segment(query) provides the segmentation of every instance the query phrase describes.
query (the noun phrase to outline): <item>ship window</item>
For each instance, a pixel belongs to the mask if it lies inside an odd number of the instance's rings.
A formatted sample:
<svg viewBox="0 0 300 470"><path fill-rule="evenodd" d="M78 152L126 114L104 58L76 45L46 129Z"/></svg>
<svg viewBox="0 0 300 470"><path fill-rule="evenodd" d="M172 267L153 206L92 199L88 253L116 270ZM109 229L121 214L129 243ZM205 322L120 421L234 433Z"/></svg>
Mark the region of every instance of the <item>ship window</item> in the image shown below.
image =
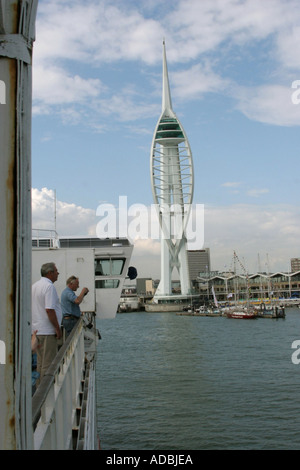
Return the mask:
<svg viewBox="0 0 300 470"><path fill-rule="evenodd" d="M108 279L104 280L96 280L95 283L95 287L96 289L109 288L117 288L119 285L120 281L117 279Z"/></svg>
<svg viewBox="0 0 300 470"><path fill-rule="evenodd" d="M109 258L105 259L95 259L95 275L98 276L102 276L121 275L124 267L125 261L125 259L116 259Z"/></svg>

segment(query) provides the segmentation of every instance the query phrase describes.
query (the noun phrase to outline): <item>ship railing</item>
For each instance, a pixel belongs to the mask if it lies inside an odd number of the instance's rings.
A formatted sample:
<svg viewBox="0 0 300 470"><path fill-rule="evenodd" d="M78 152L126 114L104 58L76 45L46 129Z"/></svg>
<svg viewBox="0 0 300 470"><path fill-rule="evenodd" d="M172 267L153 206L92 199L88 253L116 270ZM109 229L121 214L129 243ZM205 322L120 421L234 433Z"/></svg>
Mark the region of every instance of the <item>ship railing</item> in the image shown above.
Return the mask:
<svg viewBox="0 0 300 470"><path fill-rule="evenodd" d="M58 235L56 231L57 230L45 229L34 229L33 227L32 232L32 247L41 248L59 248L60 244Z"/></svg>
<svg viewBox="0 0 300 470"><path fill-rule="evenodd" d="M48 370L42 379L32 399L32 412L34 443L34 450L50 450L67 449L74 450L78 448L79 437L82 417L82 410L84 399L84 391L87 387L86 383L89 375L89 364L85 357L84 336L84 325L81 319L74 328L59 351Z"/></svg>

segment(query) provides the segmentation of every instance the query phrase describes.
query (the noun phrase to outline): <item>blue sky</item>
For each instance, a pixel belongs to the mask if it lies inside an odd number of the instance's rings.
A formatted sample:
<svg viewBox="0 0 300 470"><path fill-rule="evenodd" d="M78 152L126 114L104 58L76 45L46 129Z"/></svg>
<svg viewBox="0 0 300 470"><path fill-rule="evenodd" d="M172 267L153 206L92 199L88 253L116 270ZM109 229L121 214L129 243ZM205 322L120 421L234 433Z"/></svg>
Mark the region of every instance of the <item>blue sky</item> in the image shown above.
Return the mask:
<svg viewBox="0 0 300 470"><path fill-rule="evenodd" d="M237 251L251 272L257 269L258 252L264 269L288 271L290 257L300 257L299 158L300 108L292 84L300 78L300 8L297 0L174 0L93 0L40 0L37 17L33 77L32 183L33 191L33 227L44 227L52 224L54 190L57 197L57 229L60 235L95 235L97 207L105 202L118 206L120 196L127 196L129 206L138 203L149 207L153 202L150 183L149 162L153 132L161 111L162 73L162 42L165 37L173 108L185 128L193 154L195 183L194 202L205 206L204 247L210 247L212 269L222 269L230 264L233 250ZM140 275L159 277L159 241L150 240L135 240L134 260ZM267 253L270 264L266 268Z"/></svg>

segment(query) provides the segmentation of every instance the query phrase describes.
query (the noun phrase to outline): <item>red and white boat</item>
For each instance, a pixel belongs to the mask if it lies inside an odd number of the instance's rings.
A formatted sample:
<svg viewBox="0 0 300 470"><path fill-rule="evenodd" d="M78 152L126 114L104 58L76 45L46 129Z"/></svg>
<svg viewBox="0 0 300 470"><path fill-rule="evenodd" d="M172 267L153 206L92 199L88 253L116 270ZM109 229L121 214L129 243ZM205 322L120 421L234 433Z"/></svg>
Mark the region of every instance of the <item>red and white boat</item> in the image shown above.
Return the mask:
<svg viewBox="0 0 300 470"><path fill-rule="evenodd" d="M255 311L249 310L251 311L245 310L245 311L241 309L234 309L232 310L227 311L229 312L225 312L225 316L226 314L227 318L244 319L256 319L257 317L257 315Z"/></svg>

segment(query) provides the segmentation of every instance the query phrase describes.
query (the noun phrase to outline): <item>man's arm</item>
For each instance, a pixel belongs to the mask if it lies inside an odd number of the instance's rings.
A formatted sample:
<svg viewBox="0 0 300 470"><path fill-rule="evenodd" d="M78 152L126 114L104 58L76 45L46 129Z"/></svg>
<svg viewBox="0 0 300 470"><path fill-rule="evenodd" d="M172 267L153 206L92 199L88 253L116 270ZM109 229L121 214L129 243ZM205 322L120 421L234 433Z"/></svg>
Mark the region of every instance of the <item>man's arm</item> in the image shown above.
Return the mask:
<svg viewBox="0 0 300 470"><path fill-rule="evenodd" d="M57 338L58 339L62 338L61 337L61 330L59 325L57 319L56 313L54 309L46 309L47 314L49 319L53 326L54 326Z"/></svg>
<svg viewBox="0 0 300 470"><path fill-rule="evenodd" d="M85 295L89 292L88 288L83 288L79 296L77 297L76 298L74 302L75 304L79 305L82 301Z"/></svg>

